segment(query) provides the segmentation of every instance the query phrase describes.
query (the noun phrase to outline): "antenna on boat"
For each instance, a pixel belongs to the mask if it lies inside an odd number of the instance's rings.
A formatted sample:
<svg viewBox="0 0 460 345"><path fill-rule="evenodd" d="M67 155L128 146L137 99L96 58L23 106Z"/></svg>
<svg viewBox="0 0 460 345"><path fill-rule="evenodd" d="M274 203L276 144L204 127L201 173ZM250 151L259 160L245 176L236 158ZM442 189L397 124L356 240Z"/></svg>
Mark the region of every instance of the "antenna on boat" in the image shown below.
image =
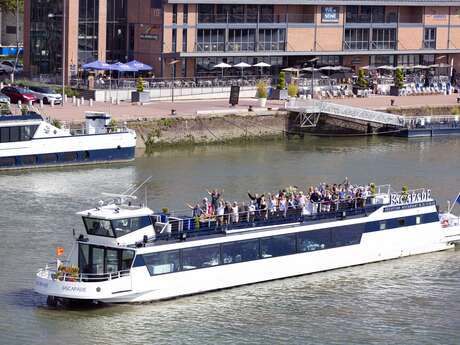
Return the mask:
<svg viewBox="0 0 460 345"><path fill-rule="evenodd" d="M131 196L135 193L144 185L153 177L151 176L150 176L144 180L140 185L129 194L129 196Z"/></svg>

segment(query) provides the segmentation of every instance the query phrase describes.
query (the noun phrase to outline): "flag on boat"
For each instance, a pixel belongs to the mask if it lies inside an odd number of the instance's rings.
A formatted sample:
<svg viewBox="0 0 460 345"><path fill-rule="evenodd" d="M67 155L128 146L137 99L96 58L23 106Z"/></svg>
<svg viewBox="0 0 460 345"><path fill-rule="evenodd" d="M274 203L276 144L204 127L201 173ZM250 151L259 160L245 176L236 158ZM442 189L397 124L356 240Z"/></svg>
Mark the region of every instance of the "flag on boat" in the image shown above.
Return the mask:
<svg viewBox="0 0 460 345"><path fill-rule="evenodd" d="M456 203L460 204L460 193L459 193L456 199Z"/></svg>

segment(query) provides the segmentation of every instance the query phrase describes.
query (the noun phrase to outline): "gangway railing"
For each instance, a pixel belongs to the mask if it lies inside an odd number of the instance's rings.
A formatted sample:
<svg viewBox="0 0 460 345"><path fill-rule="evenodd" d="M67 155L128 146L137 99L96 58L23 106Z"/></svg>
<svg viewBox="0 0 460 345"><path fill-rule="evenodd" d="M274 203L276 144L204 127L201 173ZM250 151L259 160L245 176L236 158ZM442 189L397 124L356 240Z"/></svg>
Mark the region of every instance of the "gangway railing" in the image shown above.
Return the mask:
<svg viewBox="0 0 460 345"><path fill-rule="evenodd" d="M295 100L292 104L292 101L287 107L288 111L306 112L323 113L342 117L387 125L391 125L399 127L405 126L404 116L401 116L383 112L350 106L315 100Z"/></svg>

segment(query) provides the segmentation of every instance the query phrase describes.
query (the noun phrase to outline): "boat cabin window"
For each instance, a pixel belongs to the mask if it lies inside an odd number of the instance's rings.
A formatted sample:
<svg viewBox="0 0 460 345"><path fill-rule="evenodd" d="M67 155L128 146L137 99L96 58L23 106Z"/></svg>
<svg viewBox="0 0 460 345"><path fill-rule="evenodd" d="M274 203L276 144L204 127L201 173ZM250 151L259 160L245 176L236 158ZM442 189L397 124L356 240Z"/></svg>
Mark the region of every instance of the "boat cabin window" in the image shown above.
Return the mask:
<svg viewBox="0 0 460 345"><path fill-rule="evenodd" d="M9 142L26 141L32 139L39 125L29 125L27 126L18 126L4 127L0 127L0 142L3 143Z"/></svg>
<svg viewBox="0 0 460 345"><path fill-rule="evenodd" d="M236 242L224 243L222 246L222 251L223 263L226 264L242 262L255 260L259 259L259 239L254 240L240 241Z"/></svg>
<svg viewBox="0 0 460 345"><path fill-rule="evenodd" d="M109 220L98 219L96 218L83 217L84 223L88 234L91 235L101 236L108 237L114 237L111 224Z"/></svg>
<svg viewBox="0 0 460 345"><path fill-rule="evenodd" d="M158 253L144 254L143 257L144 261L149 271L150 275L158 275L168 273L176 272L180 270L180 254L179 249L175 251L157 252Z"/></svg>
<svg viewBox="0 0 460 345"><path fill-rule="evenodd" d="M286 235L264 238L261 241L261 248L262 258L266 258L287 255L296 253L296 234L289 234L291 235Z"/></svg>
<svg viewBox="0 0 460 345"><path fill-rule="evenodd" d="M198 247L183 249L182 253L183 257L183 270L189 270L198 268L202 268L216 266L220 264L220 245L212 245L206 246Z"/></svg>
<svg viewBox="0 0 460 345"><path fill-rule="evenodd" d="M112 225L115 233L115 237L120 237L137 230L148 226L152 224L151 220L149 216L141 216L143 217L128 218L122 219L112 220Z"/></svg>
<svg viewBox="0 0 460 345"><path fill-rule="evenodd" d="M108 273L113 273L125 270L130 270L134 256L134 250L110 248L81 243L79 245L78 265L81 273L101 274Z"/></svg>

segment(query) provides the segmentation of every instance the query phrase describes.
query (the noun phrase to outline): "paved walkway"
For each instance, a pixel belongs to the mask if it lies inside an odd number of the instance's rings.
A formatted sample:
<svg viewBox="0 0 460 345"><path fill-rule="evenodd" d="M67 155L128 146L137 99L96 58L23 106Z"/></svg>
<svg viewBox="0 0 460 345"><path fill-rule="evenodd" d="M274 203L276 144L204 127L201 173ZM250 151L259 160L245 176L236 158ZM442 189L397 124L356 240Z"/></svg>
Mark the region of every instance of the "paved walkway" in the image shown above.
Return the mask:
<svg viewBox="0 0 460 345"><path fill-rule="evenodd" d="M64 107L56 106L52 108L46 104L41 111L43 114L63 121L83 121L85 111L95 111L108 112L116 119L121 121L147 118L164 117L171 116L171 110L175 108L177 116L192 116L196 115L197 111L216 111L216 113L231 109L227 99L223 100L192 100L171 102L163 101L159 101L144 105L135 105L126 102L116 105L100 102L96 103L90 108L88 104L78 107L67 102ZM336 103L378 110L384 110L390 107L390 101L394 98L396 107L445 106L457 105L457 94L447 96L442 95L412 96L403 96L399 97L385 96L373 96L366 98L356 98L325 100ZM236 109L247 109L249 105L256 107L260 106L257 99L240 99L240 102ZM276 108L283 106L283 102L277 101L268 101L266 106Z"/></svg>

